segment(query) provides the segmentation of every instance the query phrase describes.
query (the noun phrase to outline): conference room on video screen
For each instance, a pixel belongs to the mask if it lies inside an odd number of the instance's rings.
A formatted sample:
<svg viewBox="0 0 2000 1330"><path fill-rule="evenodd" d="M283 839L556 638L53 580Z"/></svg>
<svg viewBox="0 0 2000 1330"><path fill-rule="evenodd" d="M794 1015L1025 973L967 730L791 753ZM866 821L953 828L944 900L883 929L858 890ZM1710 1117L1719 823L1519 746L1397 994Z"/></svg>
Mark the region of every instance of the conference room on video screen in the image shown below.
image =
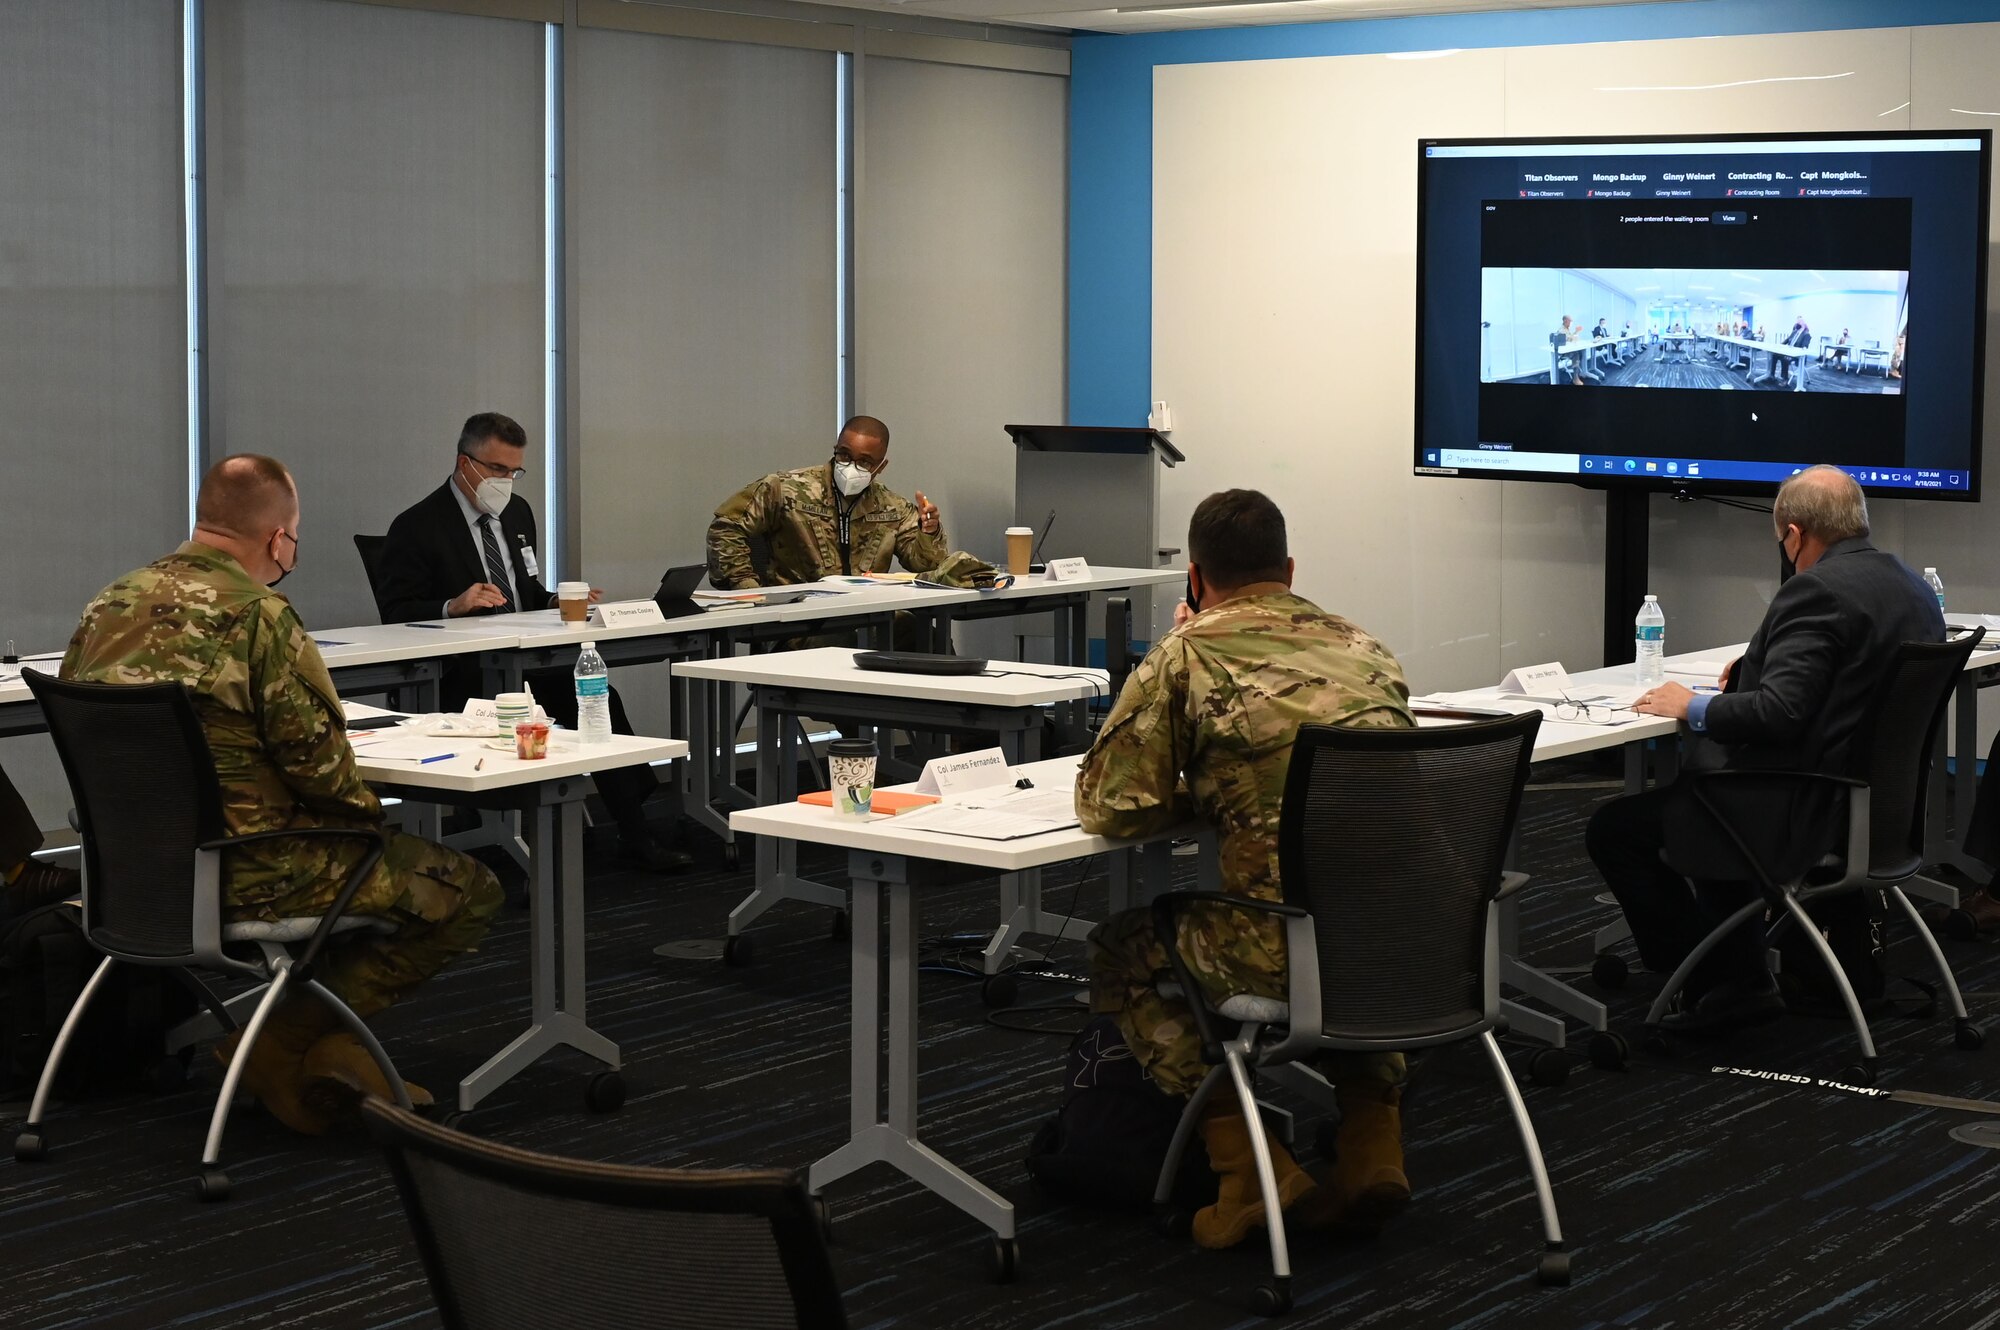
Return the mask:
<svg viewBox="0 0 2000 1330"><path fill-rule="evenodd" d="M1480 381L1528 385L1900 394L1904 382L1910 274L1897 270L1618 268L1488 268L1482 270Z"/></svg>

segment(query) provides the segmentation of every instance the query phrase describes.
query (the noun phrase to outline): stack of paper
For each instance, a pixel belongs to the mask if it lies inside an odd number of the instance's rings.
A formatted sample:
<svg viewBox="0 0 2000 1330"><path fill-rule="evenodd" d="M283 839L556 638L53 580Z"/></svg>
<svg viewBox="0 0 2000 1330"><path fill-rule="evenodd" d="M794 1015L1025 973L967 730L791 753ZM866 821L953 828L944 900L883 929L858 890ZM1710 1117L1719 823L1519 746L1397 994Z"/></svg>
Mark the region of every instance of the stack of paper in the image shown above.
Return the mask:
<svg viewBox="0 0 2000 1330"><path fill-rule="evenodd" d="M1064 785L1023 790L1008 788L977 792L955 802L942 802L899 814L898 825L934 832L993 840L1009 840L1077 827L1073 788Z"/></svg>

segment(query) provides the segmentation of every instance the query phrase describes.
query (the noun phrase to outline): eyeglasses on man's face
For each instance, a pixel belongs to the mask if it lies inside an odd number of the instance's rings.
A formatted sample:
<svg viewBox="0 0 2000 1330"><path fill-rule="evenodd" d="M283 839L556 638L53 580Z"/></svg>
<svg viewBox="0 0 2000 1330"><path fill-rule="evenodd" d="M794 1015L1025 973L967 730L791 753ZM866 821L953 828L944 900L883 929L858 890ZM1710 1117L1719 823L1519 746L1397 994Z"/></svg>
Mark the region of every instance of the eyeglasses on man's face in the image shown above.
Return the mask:
<svg viewBox="0 0 2000 1330"><path fill-rule="evenodd" d="M486 474L498 479L520 480L528 474L525 468L508 466L487 461L470 454L462 454L464 458Z"/></svg>

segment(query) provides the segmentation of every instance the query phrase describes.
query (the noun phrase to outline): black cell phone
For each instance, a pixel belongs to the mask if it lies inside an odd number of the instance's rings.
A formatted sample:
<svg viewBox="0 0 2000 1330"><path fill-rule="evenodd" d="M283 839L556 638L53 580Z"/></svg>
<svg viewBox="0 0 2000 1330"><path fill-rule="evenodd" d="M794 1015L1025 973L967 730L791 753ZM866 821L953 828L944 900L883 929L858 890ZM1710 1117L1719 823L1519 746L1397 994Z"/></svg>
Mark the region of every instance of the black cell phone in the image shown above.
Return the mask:
<svg viewBox="0 0 2000 1330"><path fill-rule="evenodd" d="M1196 605L1190 576L1186 582L1184 599L1191 611L1198 612L1200 608Z"/></svg>

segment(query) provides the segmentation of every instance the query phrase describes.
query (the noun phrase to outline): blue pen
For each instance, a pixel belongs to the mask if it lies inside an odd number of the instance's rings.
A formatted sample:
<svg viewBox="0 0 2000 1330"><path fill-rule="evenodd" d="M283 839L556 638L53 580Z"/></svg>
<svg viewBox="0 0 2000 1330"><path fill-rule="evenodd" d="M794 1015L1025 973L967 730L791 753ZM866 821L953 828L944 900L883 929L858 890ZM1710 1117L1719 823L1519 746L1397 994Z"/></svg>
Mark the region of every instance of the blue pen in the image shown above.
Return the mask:
<svg viewBox="0 0 2000 1330"><path fill-rule="evenodd" d="M405 626L438 630L443 630L446 626L440 623L430 622L412 621Z"/></svg>
<svg viewBox="0 0 2000 1330"><path fill-rule="evenodd" d="M443 761L455 757L456 753L448 753L419 759L419 764L429 764Z"/></svg>

